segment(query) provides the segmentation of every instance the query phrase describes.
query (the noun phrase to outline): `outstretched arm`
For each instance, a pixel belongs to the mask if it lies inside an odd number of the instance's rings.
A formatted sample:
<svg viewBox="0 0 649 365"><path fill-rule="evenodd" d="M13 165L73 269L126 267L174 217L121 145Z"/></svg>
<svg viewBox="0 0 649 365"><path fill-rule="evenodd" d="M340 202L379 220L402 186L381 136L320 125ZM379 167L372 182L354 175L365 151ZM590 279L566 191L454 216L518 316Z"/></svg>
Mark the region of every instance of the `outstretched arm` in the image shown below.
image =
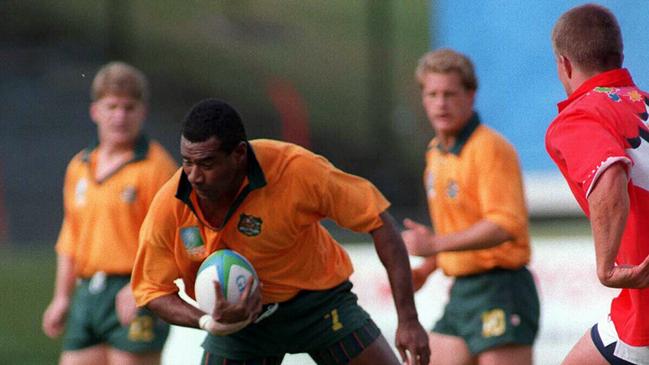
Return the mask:
<svg viewBox="0 0 649 365"><path fill-rule="evenodd" d="M419 322L414 300L410 265L407 252L393 218L389 213L383 212L380 217L384 223L381 227L371 232L377 253L387 272L395 303L398 319L398 327L396 337L396 345L404 362L408 359L409 352L412 364L428 364L430 353L428 342L428 335Z"/></svg>
<svg viewBox="0 0 649 365"><path fill-rule="evenodd" d="M597 181L588 197L591 227L595 246L598 279L603 285L616 288L643 288L649 286L649 256L642 261L639 265L615 264L623 233L625 228L630 205L627 187L628 182L625 168L622 163L615 163L604 171Z"/></svg>

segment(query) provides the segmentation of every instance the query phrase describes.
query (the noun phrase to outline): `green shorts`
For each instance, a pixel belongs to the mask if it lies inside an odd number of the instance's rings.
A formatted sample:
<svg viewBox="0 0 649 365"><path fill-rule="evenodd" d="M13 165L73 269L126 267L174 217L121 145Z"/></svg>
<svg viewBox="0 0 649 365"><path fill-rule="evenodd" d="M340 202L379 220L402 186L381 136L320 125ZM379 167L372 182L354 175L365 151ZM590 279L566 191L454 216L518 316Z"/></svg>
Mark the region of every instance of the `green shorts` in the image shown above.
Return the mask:
<svg viewBox="0 0 649 365"><path fill-rule="evenodd" d="M120 289L127 285L130 280L129 276L106 276L103 280L101 275L96 275L91 279L82 279L77 285L68 317L63 343L63 349L67 351L78 350L104 343L123 351L134 353L157 352L161 351L169 332L169 325L144 308L140 308L135 319L127 326L122 326L118 319L115 308L115 298Z"/></svg>
<svg viewBox="0 0 649 365"><path fill-rule="evenodd" d="M456 278L450 292L450 297L442 317L435 325L432 331L437 333L459 337L463 338L472 354L477 354L489 349L508 344L532 345L538 332L539 318L540 313L538 296L533 277L527 269L524 267L517 270L496 269L480 274Z"/></svg>
<svg viewBox="0 0 649 365"><path fill-rule="evenodd" d="M352 285L348 280L340 285L329 290L317 291L303 291L289 301L280 303L276 311L271 315L258 323L254 323L236 333L226 336L214 336L208 334L202 346L205 350L202 364L235 364L239 361L247 360L245 364L279 364L286 353L307 353L319 364L345 364L360 353L380 336L380 331L368 315L357 303L357 296L351 292Z"/></svg>

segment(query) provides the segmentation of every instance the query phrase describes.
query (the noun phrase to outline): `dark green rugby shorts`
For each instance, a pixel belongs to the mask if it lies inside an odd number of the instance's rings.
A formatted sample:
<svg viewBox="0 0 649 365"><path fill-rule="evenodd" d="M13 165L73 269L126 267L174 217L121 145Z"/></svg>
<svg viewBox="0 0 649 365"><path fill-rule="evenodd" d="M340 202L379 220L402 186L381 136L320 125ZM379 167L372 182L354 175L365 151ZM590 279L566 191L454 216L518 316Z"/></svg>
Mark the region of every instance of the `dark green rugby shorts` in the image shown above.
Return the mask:
<svg viewBox="0 0 649 365"><path fill-rule="evenodd" d="M450 292L450 297L442 317L435 325L432 331L437 333L464 338L472 354L477 354L496 347L509 344L532 345L538 332L540 310L538 295L532 274L524 267L517 270L495 269L484 273L456 278Z"/></svg>
<svg viewBox="0 0 649 365"><path fill-rule="evenodd" d="M169 332L169 325L144 308L140 308L135 319L127 326L122 326L118 319L115 307L115 298L120 289L127 285L130 280L129 276L108 276L104 278L95 274L94 279L84 279L77 285L68 317L65 334L63 340L63 349L67 351L79 350L103 343L120 350L133 353L158 352L162 350Z"/></svg>
<svg viewBox="0 0 649 365"><path fill-rule="evenodd" d="M303 291L289 301L281 303L274 313L258 323L254 323L236 333L226 336L214 336L208 334L202 346L205 350L201 364L219 365L224 364L238 364L245 360L245 364L279 364L286 353L308 353L319 365L338 364L346 364L353 358L357 356L380 336L380 331L368 315L357 303L357 296L351 292L352 284L348 280L340 285L329 290L317 291Z"/></svg>

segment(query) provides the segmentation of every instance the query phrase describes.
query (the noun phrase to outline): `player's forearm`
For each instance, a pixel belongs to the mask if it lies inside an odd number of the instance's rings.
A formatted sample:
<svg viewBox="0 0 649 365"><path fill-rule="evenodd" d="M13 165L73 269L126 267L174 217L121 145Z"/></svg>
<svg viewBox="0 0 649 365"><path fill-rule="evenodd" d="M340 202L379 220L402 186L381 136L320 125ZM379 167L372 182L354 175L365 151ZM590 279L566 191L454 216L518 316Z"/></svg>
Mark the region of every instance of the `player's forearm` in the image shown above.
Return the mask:
<svg viewBox="0 0 649 365"><path fill-rule="evenodd" d="M392 217L385 211L381 216L384 223L382 227L372 232L373 237L377 254L387 272L394 299L399 321L417 320L417 314L414 302L412 282L410 265L406 249Z"/></svg>
<svg viewBox="0 0 649 365"><path fill-rule="evenodd" d="M152 300L145 306L158 315L162 319L168 323L176 325L195 328L199 327L198 322L201 316L203 316L205 313L181 299L177 294L169 294Z"/></svg>
<svg viewBox="0 0 649 365"><path fill-rule="evenodd" d="M63 254L57 254L57 264L54 291L54 299L59 300L69 300L74 290L76 282L74 259L71 256Z"/></svg>
<svg viewBox="0 0 649 365"><path fill-rule="evenodd" d="M607 169L599 179L588 198L591 226L595 247L598 278L603 285L611 287L626 287L633 286L631 279L626 275L627 271L620 267L616 267L615 263L627 219L629 208L629 198L627 188L627 177L622 165L616 164Z"/></svg>
<svg viewBox="0 0 649 365"><path fill-rule="evenodd" d="M497 246L506 241L513 239L512 235L496 224L490 221L484 219L464 230L451 234L440 236L435 236L437 252L452 251L458 251L484 249Z"/></svg>

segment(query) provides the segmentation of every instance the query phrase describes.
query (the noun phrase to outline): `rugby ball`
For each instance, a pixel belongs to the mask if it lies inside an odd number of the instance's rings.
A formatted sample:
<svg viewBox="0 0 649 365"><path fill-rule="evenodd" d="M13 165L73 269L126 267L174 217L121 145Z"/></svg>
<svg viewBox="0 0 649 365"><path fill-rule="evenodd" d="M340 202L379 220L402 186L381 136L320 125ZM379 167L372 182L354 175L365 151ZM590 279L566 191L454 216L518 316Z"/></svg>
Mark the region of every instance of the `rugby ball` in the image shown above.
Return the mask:
<svg viewBox="0 0 649 365"><path fill-rule="evenodd" d="M205 312L211 314L216 303L216 295L214 287L214 281L219 282L225 299L231 303L237 303L240 299L249 277L253 276L254 278L252 290L255 290L258 284L258 277L253 267L248 260L237 252L227 249L222 249L210 254L202 263L198 270L194 287L195 291L196 301L200 309Z"/></svg>

